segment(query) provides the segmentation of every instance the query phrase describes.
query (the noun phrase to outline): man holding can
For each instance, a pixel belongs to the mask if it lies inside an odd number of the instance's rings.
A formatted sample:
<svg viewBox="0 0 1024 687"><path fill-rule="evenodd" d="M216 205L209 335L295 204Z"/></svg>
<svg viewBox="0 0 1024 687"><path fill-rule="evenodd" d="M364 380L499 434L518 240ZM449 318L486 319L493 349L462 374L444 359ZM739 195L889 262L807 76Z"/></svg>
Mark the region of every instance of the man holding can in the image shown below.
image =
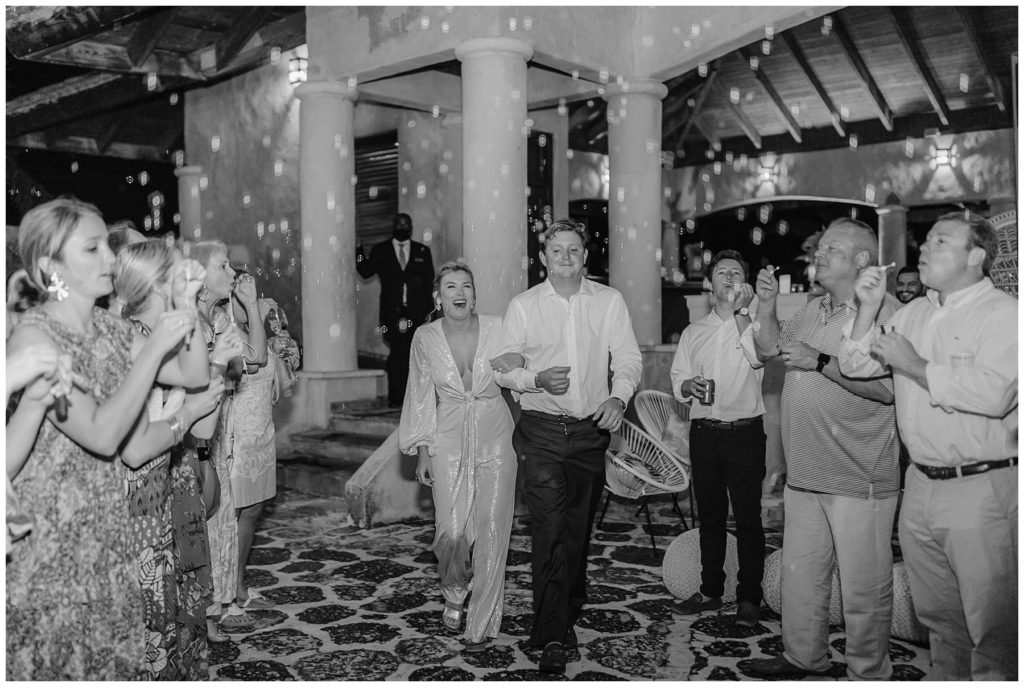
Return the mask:
<svg viewBox="0 0 1024 687"><path fill-rule="evenodd" d="M762 418L765 411L761 390L763 367L754 347L749 307L755 294L748 280L750 268L737 251L725 250L718 252L709 263L703 287L711 291L714 306L710 314L683 330L670 372L674 396L683 403L699 402L691 406L690 452L693 488L700 517L699 537L702 567L700 589L677 606L677 612L686 615L721 608L725 582L726 524L731 499L736 525L739 564L736 624L753 627L759 622L765 542L761 518L761 486L765 473L765 435Z"/></svg>
<svg viewBox="0 0 1024 687"><path fill-rule="evenodd" d="M891 379L850 380L840 373L837 360L845 327L858 313L853 287L862 271L877 263L878 247L874 231L862 222L842 217L830 223L815 252L816 279L827 293L810 301L780 328L776 313L777 282L771 269L763 269L755 280L759 304L753 337L760 358L780 356L787 367L781 399L782 437L787 469L781 584L783 653L774 658L752 661L747 670L762 675L792 678L829 673L829 602L833 567L838 564L846 633L845 658L848 678L888 680L892 677L889 646L892 605L892 530L899 492L898 453ZM871 321L884 324L898 307L894 297L887 295Z"/></svg>

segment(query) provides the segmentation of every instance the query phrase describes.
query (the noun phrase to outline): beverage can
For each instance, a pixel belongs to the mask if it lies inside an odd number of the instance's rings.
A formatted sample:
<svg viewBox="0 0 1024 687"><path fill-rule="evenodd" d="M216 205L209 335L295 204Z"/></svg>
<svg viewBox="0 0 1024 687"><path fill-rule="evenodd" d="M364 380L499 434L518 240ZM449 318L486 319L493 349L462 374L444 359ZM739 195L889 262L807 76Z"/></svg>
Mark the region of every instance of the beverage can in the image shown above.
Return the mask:
<svg viewBox="0 0 1024 687"><path fill-rule="evenodd" d="M700 401L701 405L709 406L713 404L715 396L715 381L712 379L705 379L706 385L706 389L701 398Z"/></svg>

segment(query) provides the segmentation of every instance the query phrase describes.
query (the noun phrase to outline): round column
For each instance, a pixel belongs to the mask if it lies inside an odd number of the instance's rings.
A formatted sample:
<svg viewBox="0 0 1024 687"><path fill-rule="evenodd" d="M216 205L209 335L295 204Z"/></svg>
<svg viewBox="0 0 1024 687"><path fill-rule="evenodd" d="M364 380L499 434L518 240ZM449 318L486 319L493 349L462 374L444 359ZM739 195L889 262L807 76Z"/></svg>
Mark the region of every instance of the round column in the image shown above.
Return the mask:
<svg viewBox="0 0 1024 687"><path fill-rule="evenodd" d="M300 138L301 282L304 350L303 369L310 372L352 370L357 368L355 253L355 172L353 114L356 90L336 81L310 81L298 86L294 91L300 102Z"/></svg>
<svg viewBox="0 0 1024 687"><path fill-rule="evenodd" d="M661 220L662 189L661 166L662 101L668 90L662 83L652 80L637 80L610 85L606 88L609 152L609 283L622 293L628 305L637 340L640 345L661 344L661 264L658 253L662 243Z"/></svg>
<svg viewBox="0 0 1024 687"><path fill-rule="evenodd" d="M520 40L503 38L471 39L456 48L455 55L462 62L463 154L463 256L478 277L477 312L502 315L512 297L526 288L527 154L527 100L526 63L533 53L532 46Z"/></svg>
<svg viewBox="0 0 1024 687"><path fill-rule="evenodd" d="M179 236L183 239L191 241L201 240L201 209L200 180L202 173L202 167L197 165L177 167L174 172L178 180L178 202L180 219L179 226Z"/></svg>

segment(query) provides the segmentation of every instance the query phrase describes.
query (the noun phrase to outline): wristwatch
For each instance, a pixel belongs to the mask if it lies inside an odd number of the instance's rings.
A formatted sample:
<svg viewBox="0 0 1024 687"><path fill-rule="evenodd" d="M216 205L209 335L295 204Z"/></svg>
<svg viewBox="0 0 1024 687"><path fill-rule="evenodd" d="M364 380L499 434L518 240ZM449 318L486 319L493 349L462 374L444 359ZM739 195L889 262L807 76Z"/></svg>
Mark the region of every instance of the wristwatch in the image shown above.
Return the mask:
<svg viewBox="0 0 1024 687"><path fill-rule="evenodd" d="M748 317L750 316L748 308L744 306L739 308L734 311L734 316L738 315Z"/></svg>
<svg viewBox="0 0 1024 687"><path fill-rule="evenodd" d="M820 353L817 358L818 364L817 362L816 371L820 373L823 369L831 360L831 356L824 353Z"/></svg>

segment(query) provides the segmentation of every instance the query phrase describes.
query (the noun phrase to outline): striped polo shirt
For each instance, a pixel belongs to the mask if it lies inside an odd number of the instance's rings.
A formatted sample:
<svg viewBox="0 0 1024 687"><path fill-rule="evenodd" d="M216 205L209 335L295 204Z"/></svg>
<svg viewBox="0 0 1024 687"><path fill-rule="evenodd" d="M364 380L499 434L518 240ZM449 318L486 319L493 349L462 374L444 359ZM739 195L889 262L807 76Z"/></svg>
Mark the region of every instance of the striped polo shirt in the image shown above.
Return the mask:
<svg viewBox="0 0 1024 687"><path fill-rule="evenodd" d="M899 491L898 443L894 407L855 395L814 370L787 369L782 394L782 435L787 467L787 485L814 492L861 498L896 496ZM844 326L855 318L857 309L854 298L834 305L831 293L811 301L782 326L782 343L800 341L817 350L837 358L841 348ZM888 294L876 320L879 324L887 322L897 309L898 301ZM891 389L891 376L881 380Z"/></svg>

